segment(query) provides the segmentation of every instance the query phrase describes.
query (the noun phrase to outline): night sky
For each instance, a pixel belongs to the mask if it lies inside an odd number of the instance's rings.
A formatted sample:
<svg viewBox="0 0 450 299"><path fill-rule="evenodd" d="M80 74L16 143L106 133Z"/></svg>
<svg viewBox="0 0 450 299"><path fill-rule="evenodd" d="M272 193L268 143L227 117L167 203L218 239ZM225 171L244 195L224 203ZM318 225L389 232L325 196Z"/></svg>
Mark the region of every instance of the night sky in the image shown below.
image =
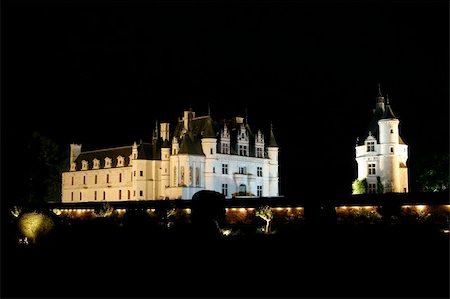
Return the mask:
<svg viewBox="0 0 450 299"><path fill-rule="evenodd" d="M438 153L448 154L449 136L449 3L429 1L370 2L278 1L225 2L221 1L147 1L40 2L2 1L2 80L1 122L2 128L2 175L18 173L23 165L18 157L23 156L27 137L35 130L52 139L68 151L70 142L81 143L84 150L127 145L139 140L150 141L156 119L174 123L190 105L198 115L206 114L210 102L212 117L216 119L248 114L248 122L255 132L259 127L266 133L272 121L280 152L280 182L282 195L299 196L317 191L341 194L351 194L351 182L357 177L354 150L356 137L364 131L370 121L379 82L384 94L388 94L395 114L400 120L400 134L409 147L409 165L410 171L421 158Z"/></svg>

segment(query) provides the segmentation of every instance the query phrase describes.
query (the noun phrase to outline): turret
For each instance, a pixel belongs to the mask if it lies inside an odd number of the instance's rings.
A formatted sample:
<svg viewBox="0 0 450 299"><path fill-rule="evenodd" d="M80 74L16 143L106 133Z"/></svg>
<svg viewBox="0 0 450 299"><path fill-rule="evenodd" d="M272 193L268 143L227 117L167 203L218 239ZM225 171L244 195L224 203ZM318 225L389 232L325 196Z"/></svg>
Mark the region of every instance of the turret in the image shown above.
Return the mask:
<svg viewBox="0 0 450 299"><path fill-rule="evenodd" d="M177 155L179 152L179 148L180 150L179 145L178 139L175 135L172 140L172 155Z"/></svg>
<svg viewBox="0 0 450 299"><path fill-rule="evenodd" d="M81 152L81 144L70 144L70 163L72 164L80 154Z"/></svg>
<svg viewBox="0 0 450 299"><path fill-rule="evenodd" d="M273 161L278 161L278 153L279 149L273 132L273 126L271 123L270 132L269 143L268 143L267 147L269 159Z"/></svg>
<svg viewBox="0 0 450 299"><path fill-rule="evenodd" d="M208 117L204 128L202 137L201 141L202 147L203 152L207 158L211 156L216 154L217 142L217 138L214 131L211 117Z"/></svg>

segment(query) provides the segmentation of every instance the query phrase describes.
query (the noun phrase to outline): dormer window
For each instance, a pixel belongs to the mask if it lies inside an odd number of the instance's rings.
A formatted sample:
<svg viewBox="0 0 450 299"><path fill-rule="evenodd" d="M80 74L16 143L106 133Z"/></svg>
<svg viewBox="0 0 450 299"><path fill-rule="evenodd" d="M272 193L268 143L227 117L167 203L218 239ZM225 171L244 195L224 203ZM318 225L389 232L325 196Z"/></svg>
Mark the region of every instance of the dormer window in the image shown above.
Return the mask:
<svg viewBox="0 0 450 299"><path fill-rule="evenodd" d="M87 170L88 168L88 161L84 160L82 162L82 170Z"/></svg>
<svg viewBox="0 0 450 299"><path fill-rule="evenodd" d="M118 157L117 158L117 167L121 167L124 166L124 157L120 156Z"/></svg>
<svg viewBox="0 0 450 299"><path fill-rule="evenodd" d="M101 162L97 159L94 159L93 162L93 169L99 169L99 162Z"/></svg>
<svg viewBox="0 0 450 299"><path fill-rule="evenodd" d="M374 152L375 150L375 142L373 141L369 141L366 143L367 147L367 152Z"/></svg>
<svg viewBox="0 0 450 299"><path fill-rule="evenodd" d="M111 158L107 157L105 159L105 164L104 168L110 168L111 166Z"/></svg>
<svg viewBox="0 0 450 299"><path fill-rule="evenodd" d="M71 164L71 169L69 170L74 171L76 170L76 163L74 162L72 163Z"/></svg>
<svg viewBox="0 0 450 299"><path fill-rule="evenodd" d="M132 160L132 155L130 155L129 158L129 164L127 165L131 166L132 164L133 158Z"/></svg>

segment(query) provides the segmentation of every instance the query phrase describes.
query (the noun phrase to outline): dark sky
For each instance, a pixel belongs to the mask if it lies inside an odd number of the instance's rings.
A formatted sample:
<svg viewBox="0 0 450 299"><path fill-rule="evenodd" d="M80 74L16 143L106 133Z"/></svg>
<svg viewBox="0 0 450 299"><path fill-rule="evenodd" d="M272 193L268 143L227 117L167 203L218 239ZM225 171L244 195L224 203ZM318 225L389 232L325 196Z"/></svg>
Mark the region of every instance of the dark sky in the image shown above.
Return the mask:
<svg viewBox="0 0 450 299"><path fill-rule="evenodd" d="M400 134L410 147L409 167L414 169L414 161L436 153L448 153L449 137L449 3L429 1L368 2L280 1L225 2L205 1L118 2L98 1L75 2L3 1L1 30L2 78L2 161L23 152L27 136L35 130L53 139L67 151L71 142L82 143L85 150L126 145L139 140L149 141L156 119L174 122L189 105L199 114L205 114L209 102L213 118L228 118L248 110L248 121L253 128L267 130L271 120L280 148L280 177L282 194L298 196L311 190L345 194L351 193L351 183L356 176L354 146L356 138L369 123L377 92L377 83L381 83L382 92L389 94L393 110L400 120Z"/></svg>

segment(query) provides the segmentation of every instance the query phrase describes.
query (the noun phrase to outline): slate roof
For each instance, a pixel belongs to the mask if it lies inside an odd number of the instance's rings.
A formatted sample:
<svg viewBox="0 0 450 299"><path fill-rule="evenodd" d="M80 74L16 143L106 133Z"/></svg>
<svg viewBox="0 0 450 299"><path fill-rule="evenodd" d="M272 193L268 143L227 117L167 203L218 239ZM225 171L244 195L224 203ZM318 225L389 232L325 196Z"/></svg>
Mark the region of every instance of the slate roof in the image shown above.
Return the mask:
<svg viewBox="0 0 450 299"><path fill-rule="evenodd" d="M358 139L357 145L364 145L365 141L369 135L369 132L371 132L372 136L376 138L377 142L379 142L379 130L378 121L381 119L395 119L397 118L393 112L391 106L387 100L384 110L378 106L375 110L372 118L367 128L364 132ZM377 97L378 101L384 101L384 99L380 93ZM399 135L399 144L405 144L402 138Z"/></svg>
<svg viewBox="0 0 450 299"><path fill-rule="evenodd" d="M88 162L88 169L92 169L94 159L99 159L99 167L100 169L104 168L105 164L105 158L111 158L111 166L112 168L116 167L118 162L117 158L121 155L124 159L124 166L128 166L132 152L133 146L125 146L121 147L111 148L106 149L96 150L81 152L79 156L75 160L76 165L75 170L82 170L82 161L85 160ZM161 158L160 146L157 143L156 145L149 143L140 143L137 148L138 154L137 159L152 160L160 160Z"/></svg>
<svg viewBox="0 0 450 299"><path fill-rule="evenodd" d="M101 150L96 150L81 152L79 156L75 159L76 166L76 170L82 170L82 161L84 160L88 161L88 169L92 169L93 165L93 160L98 158L99 162L99 168L104 168L105 164L105 158L111 158L111 167L116 167L117 163L117 157L121 156L124 157L124 165L129 165L129 157L132 152L132 146L125 146L123 147L110 148Z"/></svg>

